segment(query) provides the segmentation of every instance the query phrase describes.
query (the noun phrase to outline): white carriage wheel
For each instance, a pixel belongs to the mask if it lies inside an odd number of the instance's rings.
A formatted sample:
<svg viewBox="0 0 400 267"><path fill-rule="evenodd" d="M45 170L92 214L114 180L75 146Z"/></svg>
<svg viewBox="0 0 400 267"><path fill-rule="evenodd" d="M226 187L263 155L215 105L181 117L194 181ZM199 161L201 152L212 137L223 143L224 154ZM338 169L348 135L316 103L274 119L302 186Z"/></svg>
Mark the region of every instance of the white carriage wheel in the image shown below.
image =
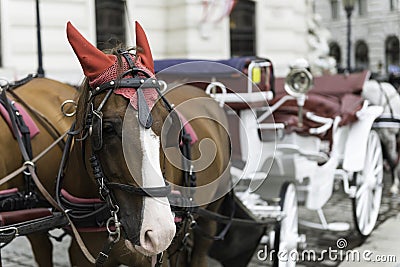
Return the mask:
<svg viewBox="0 0 400 267"><path fill-rule="evenodd" d="M353 213L356 227L359 233L364 237L369 235L374 228L378 217L380 207L383 188L383 160L381 144L378 134L372 129L368 137L364 166L362 171L355 173L353 183L357 187L354 199L353 200Z"/></svg>
<svg viewBox="0 0 400 267"><path fill-rule="evenodd" d="M273 265L275 267L283 267L296 266L297 249L298 245L299 238L298 231L298 207L296 191L294 184L289 182L285 182L281 187L280 198L280 203L281 211L284 217L276 223L275 232L274 246Z"/></svg>

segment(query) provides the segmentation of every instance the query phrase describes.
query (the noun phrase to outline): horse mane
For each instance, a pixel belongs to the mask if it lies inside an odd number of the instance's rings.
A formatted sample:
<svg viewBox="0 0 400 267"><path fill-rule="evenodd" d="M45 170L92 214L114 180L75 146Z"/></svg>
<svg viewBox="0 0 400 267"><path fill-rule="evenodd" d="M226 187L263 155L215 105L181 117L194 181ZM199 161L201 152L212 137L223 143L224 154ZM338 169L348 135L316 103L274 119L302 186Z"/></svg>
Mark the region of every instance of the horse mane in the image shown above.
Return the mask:
<svg viewBox="0 0 400 267"><path fill-rule="evenodd" d="M88 108L87 106L91 89L89 85L89 81L87 77L85 77L82 83L79 87L79 94L77 98L77 102L76 125L75 129L84 129ZM127 51L141 49L140 47L136 47L126 48L121 45L119 45L111 49L103 50L104 54L112 54L116 56L118 64L117 72L117 79L116 86L120 77L123 72L123 63L122 56L118 52L119 49L126 49Z"/></svg>

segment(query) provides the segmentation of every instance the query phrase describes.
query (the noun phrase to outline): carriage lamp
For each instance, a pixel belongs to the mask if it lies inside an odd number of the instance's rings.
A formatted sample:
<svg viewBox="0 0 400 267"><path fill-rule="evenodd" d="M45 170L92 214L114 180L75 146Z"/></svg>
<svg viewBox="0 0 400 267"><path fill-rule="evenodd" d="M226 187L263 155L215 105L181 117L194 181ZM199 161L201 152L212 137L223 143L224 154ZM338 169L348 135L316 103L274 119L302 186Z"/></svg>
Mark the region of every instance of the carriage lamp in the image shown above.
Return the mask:
<svg viewBox="0 0 400 267"><path fill-rule="evenodd" d="M284 87L286 92L290 95L296 98L298 107L298 127L303 127L303 120L302 116L304 103L306 98L306 93L312 88L313 84L313 77L311 73L305 68L292 68L290 72L285 79L285 83Z"/></svg>
<svg viewBox="0 0 400 267"><path fill-rule="evenodd" d="M351 18L354 7L356 0L342 0L342 1L347 18L347 71L350 72L351 70Z"/></svg>

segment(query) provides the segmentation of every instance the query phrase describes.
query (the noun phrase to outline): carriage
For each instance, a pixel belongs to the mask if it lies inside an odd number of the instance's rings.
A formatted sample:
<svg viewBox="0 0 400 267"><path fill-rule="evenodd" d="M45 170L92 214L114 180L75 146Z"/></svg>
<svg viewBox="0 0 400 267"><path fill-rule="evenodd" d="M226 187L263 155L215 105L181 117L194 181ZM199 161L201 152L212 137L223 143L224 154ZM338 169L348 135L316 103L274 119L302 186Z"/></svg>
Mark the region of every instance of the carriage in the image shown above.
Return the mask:
<svg viewBox="0 0 400 267"><path fill-rule="evenodd" d="M305 236L298 233L297 206L299 202L308 209L317 212L320 223L299 220L301 224L314 228L335 231L347 231L351 226L344 222L328 222L323 213L323 207L332 195L335 181L341 181L345 193L352 199L354 220L358 232L365 237L371 233L377 221L383 189L383 155L380 138L381 132L389 127L398 129L398 122L394 115L383 114L384 108L382 103L368 102L370 91L376 90L376 86L371 89L368 71L344 75L329 75L313 78L306 66L294 66L286 78L274 78L272 64L266 59L251 57L246 57L223 61L165 60L155 61L159 78L173 85L183 81L193 83L201 87L225 107L230 123L230 134L232 141L232 162L231 173L237 181L236 193L244 204L259 218L276 218L275 227L269 227L264 242L268 242L270 248L276 251L287 251L296 250L298 246L305 242ZM288 259L280 261L275 258L274 264L278 266L290 266L296 263ZM244 73L244 77L238 74L238 71Z"/></svg>

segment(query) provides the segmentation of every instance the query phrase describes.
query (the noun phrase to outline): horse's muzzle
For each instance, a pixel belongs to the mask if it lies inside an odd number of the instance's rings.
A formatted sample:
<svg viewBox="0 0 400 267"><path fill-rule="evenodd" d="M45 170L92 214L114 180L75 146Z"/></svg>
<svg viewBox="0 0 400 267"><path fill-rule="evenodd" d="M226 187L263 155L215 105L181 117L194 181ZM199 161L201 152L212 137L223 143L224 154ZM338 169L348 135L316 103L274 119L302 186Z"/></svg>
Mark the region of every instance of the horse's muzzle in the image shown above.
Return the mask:
<svg viewBox="0 0 400 267"><path fill-rule="evenodd" d="M135 239L128 239L126 243L128 248L133 249L133 248L144 255L151 256L158 254L166 250L171 243L175 235L176 229L173 216L167 198L152 198L145 198L145 202L141 227L139 234L139 245Z"/></svg>

